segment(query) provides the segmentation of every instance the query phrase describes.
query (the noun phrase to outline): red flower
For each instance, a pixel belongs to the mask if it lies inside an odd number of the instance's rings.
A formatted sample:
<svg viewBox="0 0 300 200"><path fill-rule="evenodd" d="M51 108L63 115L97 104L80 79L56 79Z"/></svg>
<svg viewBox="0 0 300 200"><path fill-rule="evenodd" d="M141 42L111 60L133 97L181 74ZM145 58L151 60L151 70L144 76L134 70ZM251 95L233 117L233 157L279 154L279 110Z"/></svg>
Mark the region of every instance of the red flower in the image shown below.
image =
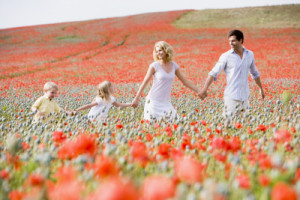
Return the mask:
<svg viewBox="0 0 300 200"><path fill-rule="evenodd" d="M10 192L8 196L10 200L22 200L24 198L25 194L16 190L14 190Z"/></svg>
<svg viewBox="0 0 300 200"><path fill-rule="evenodd" d="M149 160L148 154L147 152L147 148L145 144L146 143L144 143L140 141L137 141L133 142L131 149L131 154L134 160L138 161L143 165L145 165Z"/></svg>
<svg viewBox="0 0 300 200"><path fill-rule="evenodd" d="M96 153L97 147L96 142L96 138L92 135L81 134L74 139L76 140L72 140L64 142L63 146L59 149L58 154L58 158L63 159L69 158L70 159L74 158L81 154L86 154L93 155Z"/></svg>
<svg viewBox="0 0 300 200"><path fill-rule="evenodd" d="M263 186L268 186L270 183L270 178L266 175L260 175L258 178L259 184Z"/></svg>
<svg viewBox="0 0 300 200"><path fill-rule="evenodd" d="M238 122L235 123L235 128L237 129L241 129L243 126Z"/></svg>
<svg viewBox="0 0 300 200"><path fill-rule="evenodd" d="M145 179L142 185L142 194L143 200L163 200L173 198L175 194L175 191L176 187L172 179L166 177L160 176L150 176Z"/></svg>
<svg viewBox="0 0 300 200"><path fill-rule="evenodd" d="M175 160L175 173L177 177L186 182L191 184L202 181L204 165L201 164L201 163L190 157L184 156L186 157L180 157Z"/></svg>
<svg viewBox="0 0 300 200"><path fill-rule="evenodd" d="M276 183L271 192L271 196L272 200L297 200L297 194L295 190L290 186L287 184L283 182L279 182L277 183Z"/></svg>
<svg viewBox="0 0 300 200"><path fill-rule="evenodd" d="M96 175L100 177L102 177L113 176L118 175L119 171L120 171L119 168L115 162L110 158L106 156L102 155L103 156L97 156L94 164L90 165L90 168L94 169Z"/></svg>
<svg viewBox="0 0 300 200"><path fill-rule="evenodd" d="M286 142L290 142L290 141L292 138L292 136L288 130L278 130L277 132L276 130L275 137L276 142L280 142L278 143L282 142L282 143Z"/></svg>
<svg viewBox="0 0 300 200"><path fill-rule="evenodd" d="M153 136L151 134L147 133L146 136L146 140L150 142L151 140L152 142Z"/></svg>
<svg viewBox="0 0 300 200"><path fill-rule="evenodd" d="M170 155L170 151L172 147L170 144L164 143L162 144L160 144L158 148L158 154L160 154L163 158L168 159Z"/></svg>
<svg viewBox="0 0 300 200"><path fill-rule="evenodd" d="M265 132L268 128L268 125L267 127L261 124L257 126L259 127L256 128L256 131L261 131Z"/></svg>
<svg viewBox="0 0 300 200"><path fill-rule="evenodd" d="M241 176L237 176L236 179L238 182L240 187L246 189L250 188L250 181L248 176L246 175L239 175Z"/></svg>
<svg viewBox="0 0 300 200"><path fill-rule="evenodd" d="M44 182L44 177L38 174L32 174L28 177L27 181L29 185L34 186L42 186Z"/></svg>
<svg viewBox="0 0 300 200"><path fill-rule="evenodd" d="M117 178L114 178L107 180L99 186L99 188L91 195L86 199L88 200L139 200L138 192L131 182L121 179Z"/></svg>
<svg viewBox="0 0 300 200"><path fill-rule="evenodd" d="M123 126L122 124L117 124L116 127L116 129L120 129L124 127Z"/></svg>
<svg viewBox="0 0 300 200"><path fill-rule="evenodd" d="M63 131L56 131L54 132L53 133L53 141L57 143L63 143L66 139L68 137L65 136Z"/></svg>
<svg viewBox="0 0 300 200"><path fill-rule="evenodd" d="M3 179L9 179L9 174L6 170L2 169L4 170L1 170L0 174L0 178Z"/></svg>
<svg viewBox="0 0 300 200"><path fill-rule="evenodd" d="M207 125L207 122L205 120L201 120L201 124L205 126Z"/></svg>

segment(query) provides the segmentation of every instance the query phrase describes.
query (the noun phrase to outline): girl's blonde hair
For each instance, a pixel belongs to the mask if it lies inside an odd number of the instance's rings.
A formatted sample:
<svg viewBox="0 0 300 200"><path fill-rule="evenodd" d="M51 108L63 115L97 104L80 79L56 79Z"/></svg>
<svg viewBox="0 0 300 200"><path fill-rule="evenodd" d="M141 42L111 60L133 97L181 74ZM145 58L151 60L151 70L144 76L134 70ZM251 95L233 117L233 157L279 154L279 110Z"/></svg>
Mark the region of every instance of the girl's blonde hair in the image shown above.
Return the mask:
<svg viewBox="0 0 300 200"><path fill-rule="evenodd" d="M101 97L104 103L110 102L111 98L111 89L110 89L112 85L111 82L107 81L104 81L98 85L97 88L97 94L98 92L97 96Z"/></svg>
<svg viewBox="0 0 300 200"><path fill-rule="evenodd" d="M159 58L157 56L156 48L158 47L163 50L166 54L166 61L168 62L172 61L174 53L173 47L171 45L164 41L159 41L157 42L156 42L154 46L153 57L155 61L159 60Z"/></svg>

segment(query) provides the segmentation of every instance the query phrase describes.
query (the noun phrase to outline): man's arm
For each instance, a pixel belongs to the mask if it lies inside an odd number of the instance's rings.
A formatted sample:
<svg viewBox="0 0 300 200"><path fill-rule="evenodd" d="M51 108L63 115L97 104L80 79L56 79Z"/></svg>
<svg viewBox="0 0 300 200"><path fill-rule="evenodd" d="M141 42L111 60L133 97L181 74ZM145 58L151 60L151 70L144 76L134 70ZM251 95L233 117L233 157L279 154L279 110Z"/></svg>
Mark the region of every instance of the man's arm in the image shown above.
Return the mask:
<svg viewBox="0 0 300 200"><path fill-rule="evenodd" d="M257 84L260 89L260 92L263 100L265 98L265 94L263 89L262 86L261 82L260 77L256 77L258 78L254 79L256 84Z"/></svg>

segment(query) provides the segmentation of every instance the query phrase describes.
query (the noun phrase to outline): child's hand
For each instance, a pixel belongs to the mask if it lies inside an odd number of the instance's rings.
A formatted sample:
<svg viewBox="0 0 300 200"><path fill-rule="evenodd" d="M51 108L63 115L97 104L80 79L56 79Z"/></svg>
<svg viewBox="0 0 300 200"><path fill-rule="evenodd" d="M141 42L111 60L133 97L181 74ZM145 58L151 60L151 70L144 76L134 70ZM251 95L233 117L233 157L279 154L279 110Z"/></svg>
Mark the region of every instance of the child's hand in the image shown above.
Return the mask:
<svg viewBox="0 0 300 200"><path fill-rule="evenodd" d="M75 111L67 111L67 114L71 116L76 115L78 113Z"/></svg>
<svg viewBox="0 0 300 200"><path fill-rule="evenodd" d="M37 115L42 116L40 117L45 117L45 114L44 113L37 110Z"/></svg>

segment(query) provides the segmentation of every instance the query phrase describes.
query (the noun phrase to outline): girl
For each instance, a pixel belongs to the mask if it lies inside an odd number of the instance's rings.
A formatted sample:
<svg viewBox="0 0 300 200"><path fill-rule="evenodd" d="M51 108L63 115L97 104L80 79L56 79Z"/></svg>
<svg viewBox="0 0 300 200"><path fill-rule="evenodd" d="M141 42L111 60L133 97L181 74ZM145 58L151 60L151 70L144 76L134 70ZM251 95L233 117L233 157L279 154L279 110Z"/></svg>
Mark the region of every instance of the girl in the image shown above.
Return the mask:
<svg viewBox="0 0 300 200"><path fill-rule="evenodd" d="M146 75L137 93L135 98L132 103L133 108L138 106L140 96L146 86L149 82L153 75L153 83L151 88L146 98L144 110L144 119L148 120L160 118L170 114L170 117L173 118L178 115L170 102L171 92L172 85L174 81L176 75L181 82L187 87L196 92L199 93L198 88L189 80L184 77L180 70L178 65L172 61L173 57L173 50L172 46L167 43L168 42L160 41L154 45L153 57L155 61L150 65Z"/></svg>
<svg viewBox="0 0 300 200"><path fill-rule="evenodd" d="M107 81L104 81L97 86L97 95L93 101L92 103L82 106L76 109L75 111L71 112L71 115L77 114L79 111L91 108L91 109L88 114L88 117L91 122L101 122L105 120L107 116L107 114L112 105L116 106L117 107L122 107L122 108L131 106L131 104L127 103L122 103L116 102L114 97L112 95L114 91L111 82Z"/></svg>

